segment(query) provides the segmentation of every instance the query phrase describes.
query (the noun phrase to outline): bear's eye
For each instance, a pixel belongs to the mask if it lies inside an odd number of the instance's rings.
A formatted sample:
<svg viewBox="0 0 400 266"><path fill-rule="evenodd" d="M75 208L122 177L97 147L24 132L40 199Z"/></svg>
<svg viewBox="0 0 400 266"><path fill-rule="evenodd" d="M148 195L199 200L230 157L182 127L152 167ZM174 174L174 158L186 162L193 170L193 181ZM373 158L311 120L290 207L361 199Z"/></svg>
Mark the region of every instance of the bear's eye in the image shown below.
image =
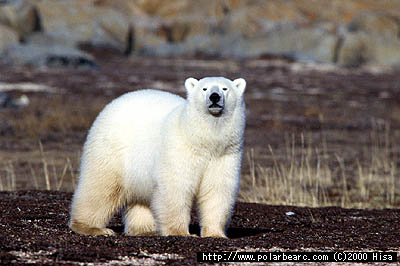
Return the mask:
<svg viewBox="0 0 400 266"><path fill-rule="evenodd" d="M203 88L203 91L207 91L207 88Z"/></svg>
<svg viewBox="0 0 400 266"><path fill-rule="evenodd" d="M222 89L225 91L229 90L225 87Z"/></svg>

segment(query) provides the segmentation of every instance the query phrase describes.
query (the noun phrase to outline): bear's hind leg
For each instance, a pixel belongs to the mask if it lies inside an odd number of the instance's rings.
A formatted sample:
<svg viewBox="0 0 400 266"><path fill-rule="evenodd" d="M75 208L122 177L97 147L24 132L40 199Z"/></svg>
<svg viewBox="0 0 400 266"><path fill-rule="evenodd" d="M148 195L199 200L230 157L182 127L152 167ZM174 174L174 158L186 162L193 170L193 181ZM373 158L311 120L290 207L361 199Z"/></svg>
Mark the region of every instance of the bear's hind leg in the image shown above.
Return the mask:
<svg viewBox="0 0 400 266"><path fill-rule="evenodd" d="M106 228L106 226L111 218L115 213L119 209L123 206L125 197L122 187L116 182L111 184L102 184L98 186L90 184L79 184L83 187L79 187L75 193L71 206L71 218L68 226L74 231L80 234L87 235L113 235L115 234L113 230Z"/></svg>
<svg viewBox="0 0 400 266"><path fill-rule="evenodd" d="M91 227L84 223L79 222L74 220L73 219L70 223L70 228L74 231L80 234L87 235L103 235L110 236L115 235L115 232L111 229L105 228L101 228Z"/></svg>
<svg viewBox="0 0 400 266"><path fill-rule="evenodd" d="M153 215L149 207L144 205L136 204L130 204L127 208L125 214L124 220L125 228L125 234L135 236L146 236L155 235L155 223Z"/></svg>

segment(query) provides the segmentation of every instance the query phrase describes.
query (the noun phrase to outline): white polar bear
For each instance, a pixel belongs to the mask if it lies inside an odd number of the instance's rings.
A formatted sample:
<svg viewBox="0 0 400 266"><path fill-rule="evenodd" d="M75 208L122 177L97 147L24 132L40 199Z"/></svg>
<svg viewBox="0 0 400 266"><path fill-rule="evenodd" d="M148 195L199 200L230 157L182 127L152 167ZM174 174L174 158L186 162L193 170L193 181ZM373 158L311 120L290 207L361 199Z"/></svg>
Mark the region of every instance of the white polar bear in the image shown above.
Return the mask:
<svg viewBox="0 0 400 266"><path fill-rule="evenodd" d="M189 236L190 213L194 199L198 206L202 237L226 237L225 232L230 219L233 206L238 192L245 126L245 107L243 96L246 85L245 80L240 78L233 81L222 77L208 77L200 80L188 78L185 83L187 91L187 100L164 91L148 90L127 93L108 104L95 120L84 145L78 186L73 197L71 208L70 228L78 233L92 235L111 235L115 233L106 227L113 214L121 208L125 207L125 233L129 235L151 235L157 232L162 235L174 235Z"/></svg>

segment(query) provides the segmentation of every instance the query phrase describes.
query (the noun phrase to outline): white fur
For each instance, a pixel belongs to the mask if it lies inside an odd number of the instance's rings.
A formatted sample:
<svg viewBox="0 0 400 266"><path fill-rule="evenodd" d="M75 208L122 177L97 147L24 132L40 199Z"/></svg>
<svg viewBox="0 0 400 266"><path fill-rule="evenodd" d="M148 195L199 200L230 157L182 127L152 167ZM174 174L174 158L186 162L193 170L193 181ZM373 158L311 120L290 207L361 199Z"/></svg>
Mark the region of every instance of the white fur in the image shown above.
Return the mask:
<svg viewBox="0 0 400 266"><path fill-rule="evenodd" d="M98 116L89 132L83 151L79 183L72 201L70 226L74 231L84 234L113 234L112 230L105 228L111 217L118 209L125 206L125 233L133 235L142 235L153 234L156 230L162 235L189 235L190 212L193 200L197 200L201 225L201 237L224 237L239 186L245 119L245 108L242 95L246 85L243 79L231 81L221 77L197 80L193 78L186 79L187 99L163 91L145 90L128 93L112 101ZM213 87L224 99L224 107L222 113L216 116L211 114L206 103L207 91Z"/></svg>

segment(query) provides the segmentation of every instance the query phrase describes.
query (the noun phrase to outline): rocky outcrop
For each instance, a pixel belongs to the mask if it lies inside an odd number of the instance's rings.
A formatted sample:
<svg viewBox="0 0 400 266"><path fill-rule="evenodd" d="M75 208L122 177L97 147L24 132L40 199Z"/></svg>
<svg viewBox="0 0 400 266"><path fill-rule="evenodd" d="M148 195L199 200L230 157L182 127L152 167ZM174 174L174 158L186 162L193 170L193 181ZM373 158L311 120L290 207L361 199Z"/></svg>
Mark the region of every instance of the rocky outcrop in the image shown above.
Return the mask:
<svg viewBox="0 0 400 266"><path fill-rule="evenodd" d="M356 67L368 63L384 65L390 65L396 67L400 67L400 40L396 38L386 37L381 37L363 32L358 32L354 33L347 33L344 37L343 43L338 56L338 64L345 66Z"/></svg>
<svg viewBox="0 0 400 266"><path fill-rule="evenodd" d="M130 23L125 15L111 8L95 5L91 1L81 0L57 1L47 0L39 1L35 4L39 10L41 23L44 32L54 38L66 43L71 44L88 43L101 46L109 46L123 52L131 49L131 38L132 31Z"/></svg>
<svg viewBox="0 0 400 266"><path fill-rule="evenodd" d="M2 56L2 63L27 65L37 67L61 67L82 68L97 69L97 65L93 56L74 47L57 44L31 43L26 44L21 44L13 46L6 51L8 52Z"/></svg>
<svg viewBox="0 0 400 266"><path fill-rule="evenodd" d="M56 1L17 0L0 3L0 61L9 63L39 66L56 66L79 67L83 66L95 67L94 58L78 48L80 44L90 44L95 46L110 47L122 53L130 53L133 45L133 33L132 26L126 15L114 8L91 1L82 0Z"/></svg>
<svg viewBox="0 0 400 266"><path fill-rule="evenodd" d="M9 47L18 43L18 34L11 28L7 26L3 25L0 24L0 54L4 51Z"/></svg>
<svg viewBox="0 0 400 266"><path fill-rule="evenodd" d="M395 39L399 37L400 31L400 17L396 17L385 11L380 10L375 12L367 11L361 11L348 25L348 30L351 32L364 32L373 35L379 36L383 38L390 38Z"/></svg>
<svg viewBox="0 0 400 266"><path fill-rule="evenodd" d="M0 24L6 25L12 28L18 33L19 39L23 39L32 32L40 30L40 26L39 15L37 8L32 4L23 0L12 1L2 5L0 3Z"/></svg>
<svg viewBox="0 0 400 266"><path fill-rule="evenodd" d="M282 55L293 58L297 60L302 60L327 63L330 63L334 61L335 53L335 49L339 38L335 35L330 33L323 29L318 27L306 28L299 28L291 27L273 31L268 34L265 38L260 39L256 42L249 42L249 46L247 50L257 54L265 53L263 54Z"/></svg>
<svg viewBox="0 0 400 266"><path fill-rule="evenodd" d="M343 37L343 42L338 59L338 63L345 66L359 66L365 63L370 63L400 67L400 41L399 37L400 31L400 17L390 14L389 10L385 11L379 10L374 12L366 11L362 11L356 15L352 21L348 24L346 33Z"/></svg>
<svg viewBox="0 0 400 266"><path fill-rule="evenodd" d="M302 0L295 1L277 0L206 0L202 1L186 0L74 0L64 1L42 0L8 0L0 3L0 31L7 27L7 34L0 35L0 52L15 43L15 37L5 37L16 33L17 40L28 43L37 32L53 39L53 45L78 49L79 44L86 43L96 46L110 47L124 54L179 55L194 55L198 54L241 57L258 56L266 54L287 56L293 59L327 63L337 63L344 66L358 66L364 64L382 64L394 66L400 65L399 45L400 27L400 2L393 0L378 1L374 0L320 0L316 1Z"/></svg>
<svg viewBox="0 0 400 266"><path fill-rule="evenodd" d="M145 0L133 2L138 3L138 7L147 14L146 23L135 25L137 43L135 52L159 55L191 55L198 54L246 57L267 54L287 56L297 60L304 60L327 63L338 63L345 66L358 66L364 64L383 64L395 66L399 65L400 59L397 51L400 50L399 39L400 3L395 1L351 0L322 0L310 2L306 0L292 1L275 0L271 1L256 0L248 1L227 0L223 1L202 1L178 0L172 1Z"/></svg>

